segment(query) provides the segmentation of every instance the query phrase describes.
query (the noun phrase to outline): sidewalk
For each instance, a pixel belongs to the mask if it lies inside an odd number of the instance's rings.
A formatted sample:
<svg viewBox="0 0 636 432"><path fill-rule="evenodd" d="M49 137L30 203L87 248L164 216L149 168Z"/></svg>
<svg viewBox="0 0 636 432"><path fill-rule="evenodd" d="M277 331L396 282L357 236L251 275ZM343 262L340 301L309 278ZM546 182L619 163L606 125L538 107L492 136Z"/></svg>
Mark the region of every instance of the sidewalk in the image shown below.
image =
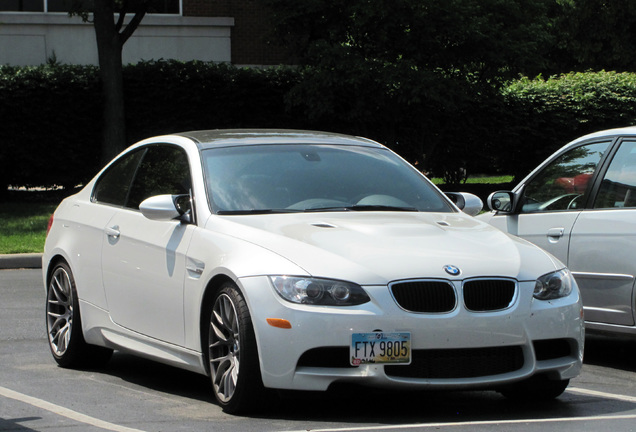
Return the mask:
<svg viewBox="0 0 636 432"><path fill-rule="evenodd" d="M36 253L31 253L29 254L14 254L0 255L0 270L5 269L36 269L41 267L42 254Z"/></svg>

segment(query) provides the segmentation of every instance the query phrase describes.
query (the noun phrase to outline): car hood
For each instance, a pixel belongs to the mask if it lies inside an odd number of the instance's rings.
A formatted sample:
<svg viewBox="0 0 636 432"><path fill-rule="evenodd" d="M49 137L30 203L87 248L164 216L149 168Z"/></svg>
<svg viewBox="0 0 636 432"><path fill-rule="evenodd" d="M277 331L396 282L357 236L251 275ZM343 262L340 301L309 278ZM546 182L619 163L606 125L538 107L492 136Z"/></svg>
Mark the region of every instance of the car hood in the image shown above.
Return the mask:
<svg viewBox="0 0 636 432"><path fill-rule="evenodd" d="M484 276L510 277L520 280L534 280L541 275L563 266L555 258L526 241L513 237L462 213L420 213L374 212L366 213L341 212L337 213L317 213L231 216L212 217L208 224L209 228L260 246L291 261L312 276L345 279L364 284L385 284L393 280L416 278L464 278ZM457 266L461 272L459 276L451 276L443 270L446 265Z"/></svg>

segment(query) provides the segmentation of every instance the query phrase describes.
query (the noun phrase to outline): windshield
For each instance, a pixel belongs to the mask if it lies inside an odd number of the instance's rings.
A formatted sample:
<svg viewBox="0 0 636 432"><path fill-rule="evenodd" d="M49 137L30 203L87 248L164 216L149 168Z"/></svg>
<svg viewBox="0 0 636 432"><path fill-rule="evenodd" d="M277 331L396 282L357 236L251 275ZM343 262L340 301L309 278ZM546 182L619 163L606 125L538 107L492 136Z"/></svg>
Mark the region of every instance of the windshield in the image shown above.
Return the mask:
<svg viewBox="0 0 636 432"><path fill-rule="evenodd" d="M203 151L203 157L207 188L212 210L219 214L239 214L336 211L407 211L452 212L452 208L435 188L417 171L389 150L380 148L328 145L254 145L208 149Z"/></svg>

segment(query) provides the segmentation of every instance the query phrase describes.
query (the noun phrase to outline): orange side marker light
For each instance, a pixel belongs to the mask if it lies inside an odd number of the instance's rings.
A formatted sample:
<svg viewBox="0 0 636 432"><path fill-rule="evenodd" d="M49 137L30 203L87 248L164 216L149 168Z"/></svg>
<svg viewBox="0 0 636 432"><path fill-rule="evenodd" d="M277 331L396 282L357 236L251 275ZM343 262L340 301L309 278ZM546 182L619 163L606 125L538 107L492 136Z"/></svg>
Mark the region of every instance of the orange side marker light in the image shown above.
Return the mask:
<svg viewBox="0 0 636 432"><path fill-rule="evenodd" d="M291 329L292 327L291 323L287 320L278 318L267 318L266 320L268 324L274 327L285 329Z"/></svg>

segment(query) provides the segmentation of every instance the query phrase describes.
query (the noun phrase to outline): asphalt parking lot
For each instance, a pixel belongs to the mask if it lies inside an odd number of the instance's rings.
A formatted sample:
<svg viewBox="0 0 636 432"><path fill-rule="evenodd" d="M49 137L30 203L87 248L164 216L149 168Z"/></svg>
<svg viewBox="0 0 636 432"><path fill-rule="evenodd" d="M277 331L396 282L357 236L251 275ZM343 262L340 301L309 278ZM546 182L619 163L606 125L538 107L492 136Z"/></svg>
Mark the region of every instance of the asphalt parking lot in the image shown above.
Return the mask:
<svg viewBox="0 0 636 432"><path fill-rule="evenodd" d="M588 337L583 372L557 401L516 405L494 392L395 393L351 388L340 388L326 394L286 394L256 414L245 417L226 415L215 403L206 377L169 367L122 353L115 353L109 365L101 370L72 371L58 368L48 351L44 326L44 293L39 269L0 270L0 423L0 431L179 431L183 430L216 431L369 431L415 430L473 431L486 430L519 431L595 431L599 430L636 431L636 341Z"/></svg>

